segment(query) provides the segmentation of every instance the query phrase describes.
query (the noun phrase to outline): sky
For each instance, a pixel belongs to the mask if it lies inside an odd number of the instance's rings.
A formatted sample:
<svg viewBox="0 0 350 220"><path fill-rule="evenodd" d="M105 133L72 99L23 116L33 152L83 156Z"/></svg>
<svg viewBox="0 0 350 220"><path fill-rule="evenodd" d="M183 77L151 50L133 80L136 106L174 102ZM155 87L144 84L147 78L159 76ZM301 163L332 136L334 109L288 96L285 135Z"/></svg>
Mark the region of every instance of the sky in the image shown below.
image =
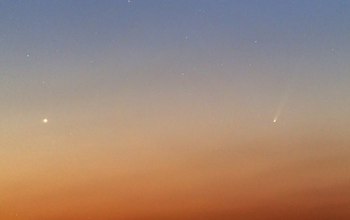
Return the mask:
<svg viewBox="0 0 350 220"><path fill-rule="evenodd" d="M191 220L234 219L250 220L259 219L313 220L350 218L350 37L350 1L342 0L281 1L277 0L122 0L118 1L96 0L51 0L2 0L0 6L0 219L9 220L138 220L177 219Z"/></svg>

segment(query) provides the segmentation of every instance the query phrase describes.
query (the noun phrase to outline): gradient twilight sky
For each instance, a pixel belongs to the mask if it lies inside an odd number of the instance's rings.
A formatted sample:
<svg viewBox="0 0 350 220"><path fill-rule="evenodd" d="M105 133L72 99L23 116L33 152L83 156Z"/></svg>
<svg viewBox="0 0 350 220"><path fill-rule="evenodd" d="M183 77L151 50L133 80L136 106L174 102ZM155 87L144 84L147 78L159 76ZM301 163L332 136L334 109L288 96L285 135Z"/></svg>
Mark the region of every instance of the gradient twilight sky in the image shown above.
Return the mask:
<svg viewBox="0 0 350 220"><path fill-rule="evenodd" d="M280 0L187 0L125 0L121 1L87 0L54 0L46 1L4 0L0 5L0 220L128 220L181 219L189 220L262 219L311 220L350 219L350 1L342 0Z"/></svg>

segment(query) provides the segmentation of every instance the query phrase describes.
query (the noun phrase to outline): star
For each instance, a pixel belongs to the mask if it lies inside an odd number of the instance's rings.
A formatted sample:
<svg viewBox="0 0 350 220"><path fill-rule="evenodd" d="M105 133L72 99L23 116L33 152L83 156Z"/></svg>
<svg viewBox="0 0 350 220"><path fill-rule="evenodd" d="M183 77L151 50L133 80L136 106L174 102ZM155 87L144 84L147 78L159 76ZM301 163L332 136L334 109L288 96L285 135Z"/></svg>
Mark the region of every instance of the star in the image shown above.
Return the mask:
<svg viewBox="0 0 350 220"><path fill-rule="evenodd" d="M46 118L45 118L41 121L45 124L48 123L48 119Z"/></svg>

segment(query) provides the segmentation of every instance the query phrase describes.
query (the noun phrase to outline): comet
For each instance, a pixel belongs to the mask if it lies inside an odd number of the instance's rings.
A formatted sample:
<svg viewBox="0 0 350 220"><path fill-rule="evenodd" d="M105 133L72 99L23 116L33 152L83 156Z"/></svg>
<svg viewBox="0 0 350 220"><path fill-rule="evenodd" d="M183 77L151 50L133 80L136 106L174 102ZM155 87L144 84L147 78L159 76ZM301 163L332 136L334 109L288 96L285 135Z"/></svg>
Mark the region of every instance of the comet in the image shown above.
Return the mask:
<svg viewBox="0 0 350 220"><path fill-rule="evenodd" d="M278 120L281 114L284 109L288 99L288 93L285 93L284 97L281 100L279 104L275 113L275 115L273 119L273 123L277 123Z"/></svg>

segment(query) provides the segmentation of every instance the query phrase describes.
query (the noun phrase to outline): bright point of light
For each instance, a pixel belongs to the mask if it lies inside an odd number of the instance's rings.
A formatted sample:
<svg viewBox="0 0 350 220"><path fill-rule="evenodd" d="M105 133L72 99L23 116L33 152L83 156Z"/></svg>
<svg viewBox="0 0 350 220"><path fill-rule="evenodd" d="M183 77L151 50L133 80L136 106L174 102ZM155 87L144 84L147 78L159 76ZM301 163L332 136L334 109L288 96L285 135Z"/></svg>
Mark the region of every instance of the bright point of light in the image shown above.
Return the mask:
<svg viewBox="0 0 350 220"><path fill-rule="evenodd" d="M45 118L41 121L46 124L47 122L48 124L48 119L46 118Z"/></svg>
<svg viewBox="0 0 350 220"><path fill-rule="evenodd" d="M276 123L277 121L277 119L274 119L273 122Z"/></svg>

